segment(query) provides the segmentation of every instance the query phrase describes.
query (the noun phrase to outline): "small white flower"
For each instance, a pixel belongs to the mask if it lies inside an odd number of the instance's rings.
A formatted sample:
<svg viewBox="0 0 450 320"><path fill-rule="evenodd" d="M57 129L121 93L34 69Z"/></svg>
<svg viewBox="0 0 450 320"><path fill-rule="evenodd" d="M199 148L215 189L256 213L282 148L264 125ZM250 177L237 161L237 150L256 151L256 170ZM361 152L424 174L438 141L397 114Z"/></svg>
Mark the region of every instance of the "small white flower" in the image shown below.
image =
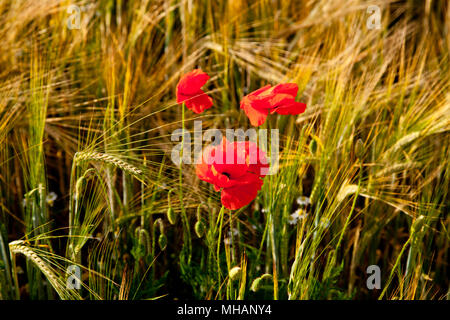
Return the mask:
<svg viewBox="0 0 450 320"><path fill-rule="evenodd" d="M296 199L297 204L301 206L306 206L310 204L311 204L310 198L303 196L301 196Z"/></svg>
<svg viewBox="0 0 450 320"><path fill-rule="evenodd" d="M54 202L57 198L57 194L54 192L50 192L46 197L46 202L50 205L48 206L53 206Z"/></svg>
<svg viewBox="0 0 450 320"><path fill-rule="evenodd" d="M263 213L267 213L269 211L265 208L264 208L260 211Z"/></svg>
<svg viewBox="0 0 450 320"><path fill-rule="evenodd" d="M297 209L294 213L292 213L289 217L288 223L292 225L298 224L297 223L298 221L306 218L308 214L301 209Z"/></svg>
<svg viewBox="0 0 450 320"><path fill-rule="evenodd" d="M50 192L46 197L46 201L53 201L57 199L57 194L54 192Z"/></svg>

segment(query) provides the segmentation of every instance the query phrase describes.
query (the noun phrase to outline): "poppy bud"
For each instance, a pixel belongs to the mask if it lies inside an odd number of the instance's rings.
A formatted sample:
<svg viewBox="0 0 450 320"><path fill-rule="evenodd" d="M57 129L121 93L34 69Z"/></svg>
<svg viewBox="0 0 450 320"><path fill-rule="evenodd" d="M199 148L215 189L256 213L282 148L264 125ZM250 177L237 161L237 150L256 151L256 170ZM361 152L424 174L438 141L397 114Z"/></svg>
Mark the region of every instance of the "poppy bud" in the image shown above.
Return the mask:
<svg viewBox="0 0 450 320"><path fill-rule="evenodd" d="M202 219L201 219L197 221L194 227L195 232L198 237L201 238L204 234L206 227Z"/></svg>
<svg viewBox="0 0 450 320"><path fill-rule="evenodd" d="M262 279L259 277L257 278L252 282L250 290L254 292L257 292L260 288Z"/></svg>
<svg viewBox="0 0 450 320"><path fill-rule="evenodd" d="M164 233L161 233L158 239L158 243L161 250L162 251L164 251L166 249L167 243L167 238Z"/></svg>
<svg viewBox="0 0 450 320"><path fill-rule="evenodd" d="M170 224L174 225L175 224L177 220L177 216L174 211L172 207L171 206L171 200L170 196L172 191L171 189L168 193L168 205L169 207L167 211L167 217L170 223Z"/></svg>
<svg viewBox="0 0 450 320"><path fill-rule="evenodd" d="M264 274L260 277L256 278L252 283L250 290L254 291L252 292L256 292L260 289L263 280L272 279L272 276L273 275L265 273L267 274Z"/></svg>
<svg viewBox="0 0 450 320"><path fill-rule="evenodd" d="M309 145L309 149L311 153L311 154L315 154L317 149L317 143L315 139L312 139Z"/></svg>
<svg viewBox="0 0 450 320"><path fill-rule="evenodd" d="M237 266L233 268L229 271L229 278L233 281L238 280L241 276L241 268Z"/></svg>
<svg viewBox="0 0 450 320"><path fill-rule="evenodd" d="M168 220L170 223L170 224L174 225L177 221L177 214L176 216L175 212L172 207L169 207L167 211L167 216Z"/></svg>
<svg viewBox="0 0 450 320"><path fill-rule="evenodd" d="M163 222L161 218L157 218L159 219L156 219L154 223L153 228L158 228L159 226L160 233L164 233L164 227Z"/></svg>

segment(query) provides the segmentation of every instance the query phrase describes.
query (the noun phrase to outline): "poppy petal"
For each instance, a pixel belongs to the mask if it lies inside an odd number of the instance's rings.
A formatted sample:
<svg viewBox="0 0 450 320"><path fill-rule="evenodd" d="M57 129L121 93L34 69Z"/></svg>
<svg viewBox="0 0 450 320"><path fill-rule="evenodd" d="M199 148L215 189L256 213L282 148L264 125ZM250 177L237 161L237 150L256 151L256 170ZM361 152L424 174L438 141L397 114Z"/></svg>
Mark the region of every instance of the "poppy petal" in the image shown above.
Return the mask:
<svg viewBox="0 0 450 320"><path fill-rule="evenodd" d="M273 93L276 94L285 94L289 95L293 98L295 98L297 95L298 89L298 85L295 83L282 83L284 84L279 84L274 87L273 89Z"/></svg>
<svg viewBox="0 0 450 320"><path fill-rule="evenodd" d="M264 92L269 90L271 87L271 85L267 85L265 86L260 88L252 92L245 97L257 96L260 95Z"/></svg>
<svg viewBox="0 0 450 320"><path fill-rule="evenodd" d="M296 115L305 112L306 108L306 104L294 101L289 104L285 104L278 107L271 111L273 112L271 113L275 112L281 115Z"/></svg>
<svg viewBox="0 0 450 320"><path fill-rule="evenodd" d="M196 174L199 178L200 179L206 182L213 183L214 181L214 180L210 173L210 166L204 162L197 164L195 168Z"/></svg>
<svg viewBox="0 0 450 320"><path fill-rule="evenodd" d="M200 69L196 69L181 77L181 78L177 86L177 92L184 95L193 95L197 93L200 89L210 78L208 74L204 72Z"/></svg>
<svg viewBox="0 0 450 320"><path fill-rule="evenodd" d="M229 209L234 210L238 209L248 204L256 198L258 192L263 184L263 180L257 179L260 180L253 183L245 184L223 189L221 195L221 201L224 206Z"/></svg>
<svg viewBox="0 0 450 320"><path fill-rule="evenodd" d="M263 124L268 116L269 110L268 108L255 108L255 106L261 107L262 102L248 101L249 100L241 102L241 107L245 112L250 121L250 123L254 126L259 126Z"/></svg>
<svg viewBox="0 0 450 320"><path fill-rule="evenodd" d="M205 110L211 108L213 104L212 98L202 91L200 91L199 94L192 97L184 101L187 108L191 110L195 113L201 113Z"/></svg>

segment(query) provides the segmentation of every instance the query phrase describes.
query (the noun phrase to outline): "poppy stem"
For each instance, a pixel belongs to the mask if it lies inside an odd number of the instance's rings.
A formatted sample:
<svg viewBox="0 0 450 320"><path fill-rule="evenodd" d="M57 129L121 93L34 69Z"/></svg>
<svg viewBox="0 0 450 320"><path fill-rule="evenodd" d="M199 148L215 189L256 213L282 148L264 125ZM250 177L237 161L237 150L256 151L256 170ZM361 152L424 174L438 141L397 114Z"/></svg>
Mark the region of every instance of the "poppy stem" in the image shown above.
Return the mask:
<svg viewBox="0 0 450 320"><path fill-rule="evenodd" d="M191 255L191 238L190 234L189 223L186 213L183 200L183 183L182 164L183 160L184 142L185 124L184 126L185 114L185 105L183 102L182 109L182 118L181 122L182 128L182 137L181 144L180 159L179 182L179 197L181 212L185 230L184 235L184 242L188 247L188 264L190 263Z"/></svg>
<svg viewBox="0 0 450 320"><path fill-rule="evenodd" d="M274 211L270 210L269 217L269 235L271 244L273 263L273 270L274 292L274 300L278 300L278 276L277 272L278 258L276 247L275 234L275 228L273 212Z"/></svg>
<svg viewBox="0 0 450 320"><path fill-rule="evenodd" d="M217 258L218 280L219 287L220 285L221 281L221 277L220 258L220 252L221 238L224 216L225 207L222 205L221 209L218 216L219 228L218 232L220 233L218 235L217 250L216 254Z"/></svg>

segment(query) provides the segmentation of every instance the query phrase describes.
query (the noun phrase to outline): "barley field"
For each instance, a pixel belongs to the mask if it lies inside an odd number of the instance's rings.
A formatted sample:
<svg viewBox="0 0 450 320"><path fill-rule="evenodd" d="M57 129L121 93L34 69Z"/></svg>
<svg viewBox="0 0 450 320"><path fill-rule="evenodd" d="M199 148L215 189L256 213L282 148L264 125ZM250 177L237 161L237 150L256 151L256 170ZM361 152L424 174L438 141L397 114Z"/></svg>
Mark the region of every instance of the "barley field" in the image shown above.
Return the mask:
<svg viewBox="0 0 450 320"><path fill-rule="evenodd" d="M450 4L442 0L253 0L87 0L0 0L0 300L49 300L58 299L99 300L183 299L214 300L450 300L449 271L450 40ZM261 148L277 171L247 178L236 190L228 187L235 172L215 172L217 167L186 161L175 163L172 155L191 156L176 146L210 148L206 132L224 132L229 129L276 131ZM193 73L202 79L201 110L189 100L180 100L198 78L185 78ZM251 107L282 96L284 102L255 115ZM259 96L253 92L267 85L273 85ZM199 123L202 136L194 140ZM174 132L188 132L174 140Z"/></svg>

